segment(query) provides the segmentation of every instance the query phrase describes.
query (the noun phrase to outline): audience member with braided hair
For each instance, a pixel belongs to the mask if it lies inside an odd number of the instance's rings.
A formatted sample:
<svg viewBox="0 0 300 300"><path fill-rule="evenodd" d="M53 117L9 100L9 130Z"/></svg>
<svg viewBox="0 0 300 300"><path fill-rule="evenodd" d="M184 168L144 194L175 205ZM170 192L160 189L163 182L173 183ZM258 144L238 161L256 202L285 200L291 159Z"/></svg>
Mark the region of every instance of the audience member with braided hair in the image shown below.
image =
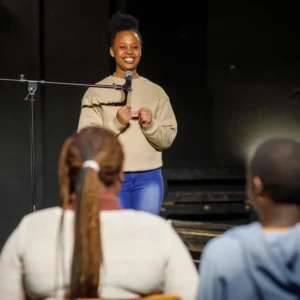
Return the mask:
<svg viewBox="0 0 300 300"><path fill-rule="evenodd" d="M1 300L25 299L25 294L32 299L58 299L88 297L101 297L107 299L133 299L156 292L178 294L184 300L195 300L198 286L197 271L190 255L182 241L170 225L162 218L146 212L120 209L117 197L123 178L123 151L117 137L110 131L97 127L88 127L68 138L63 145L59 162L59 183L62 206L40 210L25 216L6 242L0 256L0 290Z"/></svg>
<svg viewBox="0 0 300 300"><path fill-rule="evenodd" d="M124 72L131 71L133 75L132 90L128 95L126 104L124 91L109 89L89 88L83 97L78 130L88 126L102 126L111 130L117 135L123 147L125 153L124 172L124 181L119 196L121 207L145 211L159 215L164 195L164 183L161 168L163 164L162 157L163 151L172 145L177 134L177 122L168 96L162 88L148 79L138 74L137 70L142 54L142 41L138 21L133 16L117 13L110 18L109 29L111 43L110 54L116 62L116 68L114 74L103 79L99 84L110 85L115 83L121 85L125 84Z"/></svg>

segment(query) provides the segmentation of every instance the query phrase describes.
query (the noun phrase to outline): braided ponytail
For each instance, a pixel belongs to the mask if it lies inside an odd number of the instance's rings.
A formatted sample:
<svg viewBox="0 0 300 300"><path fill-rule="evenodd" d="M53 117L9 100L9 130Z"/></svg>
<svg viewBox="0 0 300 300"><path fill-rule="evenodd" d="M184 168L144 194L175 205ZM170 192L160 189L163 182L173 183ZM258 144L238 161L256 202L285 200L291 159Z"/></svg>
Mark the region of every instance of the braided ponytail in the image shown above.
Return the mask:
<svg viewBox="0 0 300 300"><path fill-rule="evenodd" d="M99 184L98 173L89 167L88 169L82 169L77 187L76 194L77 195L75 227L75 240L72 267L72 273L70 291L70 296L75 298L78 297L98 297L99 273L100 266L102 262L102 251L100 233L99 210Z"/></svg>
<svg viewBox="0 0 300 300"><path fill-rule="evenodd" d="M71 299L82 298L95 298L99 297L100 268L103 261L103 256L101 240L101 231L99 214L100 210L100 206L107 192L107 188L116 187L119 183L119 175L122 169L124 155L120 144L116 136L111 132L99 127L90 127L80 131L72 137L67 139L62 148L59 164L59 174L60 196L64 211L70 204L76 210L75 221L75 235L71 275L71 281L68 296ZM102 166L99 173L91 167L86 168L83 164L85 161L92 159ZM62 217L61 230L64 216L64 212Z"/></svg>

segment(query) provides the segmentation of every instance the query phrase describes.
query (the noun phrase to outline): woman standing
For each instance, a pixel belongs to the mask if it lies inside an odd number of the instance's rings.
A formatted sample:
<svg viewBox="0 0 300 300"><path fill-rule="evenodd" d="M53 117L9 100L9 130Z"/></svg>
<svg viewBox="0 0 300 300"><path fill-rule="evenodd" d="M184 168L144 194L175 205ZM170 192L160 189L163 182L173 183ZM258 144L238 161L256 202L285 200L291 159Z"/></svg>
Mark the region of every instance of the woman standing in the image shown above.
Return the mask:
<svg viewBox="0 0 300 300"><path fill-rule="evenodd" d="M162 159L162 151L171 146L177 134L177 122L168 96L161 87L138 74L137 69L142 53L142 39L138 29L138 21L131 16L118 13L112 17L109 26L111 40L110 55L115 59L116 67L114 74L103 79L99 84L111 85L115 83L121 85L125 84L124 72L131 71L133 75L132 84L132 91L126 98L123 91L109 89L89 88L83 97L78 130L88 126L101 126L111 130L118 136L125 153L124 176L124 181L119 196L122 208L141 210L159 215L164 195L164 186L161 168L163 164Z"/></svg>

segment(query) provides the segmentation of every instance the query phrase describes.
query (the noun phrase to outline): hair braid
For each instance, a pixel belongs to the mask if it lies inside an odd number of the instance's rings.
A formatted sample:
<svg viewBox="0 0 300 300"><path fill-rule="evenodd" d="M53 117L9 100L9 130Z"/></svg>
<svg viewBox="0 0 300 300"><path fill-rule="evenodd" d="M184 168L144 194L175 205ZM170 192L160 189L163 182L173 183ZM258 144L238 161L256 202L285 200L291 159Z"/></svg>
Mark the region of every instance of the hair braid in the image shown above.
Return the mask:
<svg viewBox="0 0 300 300"><path fill-rule="evenodd" d="M71 282L68 296L72 299L81 298L96 298L99 296L100 268L103 261L103 256L101 240L101 224L99 216L102 195L106 195L106 191L108 187L113 187L118 181L118 177L121 171L124 156L121 145L113 133L101 128L95 127L91 127L85 129L66 140L63 146L59 162L59 174L60 196L64 210L70 202L74 201L76 214L75 219L75 235L71 275ZM90 168L82 168L83 161L93 159L99 164L101 169L99 173ZM73 195L76 195L73 200Z"/></svg>

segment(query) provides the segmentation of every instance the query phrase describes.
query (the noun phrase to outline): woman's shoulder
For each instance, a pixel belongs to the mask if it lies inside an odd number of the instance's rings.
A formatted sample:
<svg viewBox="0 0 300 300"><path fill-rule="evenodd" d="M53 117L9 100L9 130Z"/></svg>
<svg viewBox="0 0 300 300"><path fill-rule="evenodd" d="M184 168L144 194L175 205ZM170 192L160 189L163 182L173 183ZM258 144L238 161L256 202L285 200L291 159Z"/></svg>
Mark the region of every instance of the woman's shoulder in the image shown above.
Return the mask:
<svg viewBox="0 0 300 300"><path fill-rule="evenodd" d="M168 98L168 96L164 88L157 83L149 79L144 77L140 77L139 84L144 88L150 89L152 93L154 93L158 96L162 98Z"/></svg>
<svg viewBox="0 0 300 300"><path fill-rule="evenodd" d="M157 83L145 77L140 77L140 80L141 84L145 85L146 86L150 87L159 91L163 91L164 93L164 89Z"/></svg>
<svg viewBox="0 0 300 300"><path fill-rule="evenodd" d="M112 85L115 84L124 84L124 79L115 77L111 75L105 77L104 78L97 82L95 83L98 84Z"/></svg>
<svg viewBox="0 0 300 300"><path fill-rule="evenodd" d="M57 206L54 207L46 208L35 211L28 214L23 217L23 220L30 220L48 218L46 217L61 216L63 211L63 210L61 207Z"/></svg>
<svg viewBox="0 0 300 300"><path fill-rule="evenodd" d="M22 217L22 218L19 223L18 228L18 229L27 231L28 230L39 227L41 225L46 227L48 223L52 225L55 219L60 220L63 211L62 208L57 206L57 207L46 208L29 213Z"/></svg>
<svg viewBox="0 0 300 300"><path fill-rule="evenodd" d="M109 211L103 211L102 214L102 220L104 219L108 219L112 218L118 220L122 223L127 224L131 223L138 224L143 227L148 227L153 228L153 226L156 227L170 227L170 224L165 219L161 217L147 212L134 210L130 209L123 209L125 210Z"/></svg>
<svg viewBox="0 0 300 300"><path fill-rule="evenodd" d="M103 85L107 87L105 87L89 87L84 94L83 99L83 104L87 104L91 103L95 104L111 102L119 102L123 100L120 97L121 93L116 93L116 89L112 87L114 84L119 85L123 85L124 83L122 79L113 77L112 76L108 76L99 81L94 84L97 85ZM111 88L110 88L107 86L111 86Z"/></svg>
<svg viewBox="0 0 300 300"><path fill-rule="evenodd" d="M119 85L119 84L123 84L122 79L114 80L115 78L111 76L108 76L94 83L94 85L102 85L109 86L109 85L113 86L114 84ZM115 90L112 88L113 89L105 88L100 88L93 86L95 87L90 87L86 90L86 94L92 94L104 92L108 90Z"/></svg>

